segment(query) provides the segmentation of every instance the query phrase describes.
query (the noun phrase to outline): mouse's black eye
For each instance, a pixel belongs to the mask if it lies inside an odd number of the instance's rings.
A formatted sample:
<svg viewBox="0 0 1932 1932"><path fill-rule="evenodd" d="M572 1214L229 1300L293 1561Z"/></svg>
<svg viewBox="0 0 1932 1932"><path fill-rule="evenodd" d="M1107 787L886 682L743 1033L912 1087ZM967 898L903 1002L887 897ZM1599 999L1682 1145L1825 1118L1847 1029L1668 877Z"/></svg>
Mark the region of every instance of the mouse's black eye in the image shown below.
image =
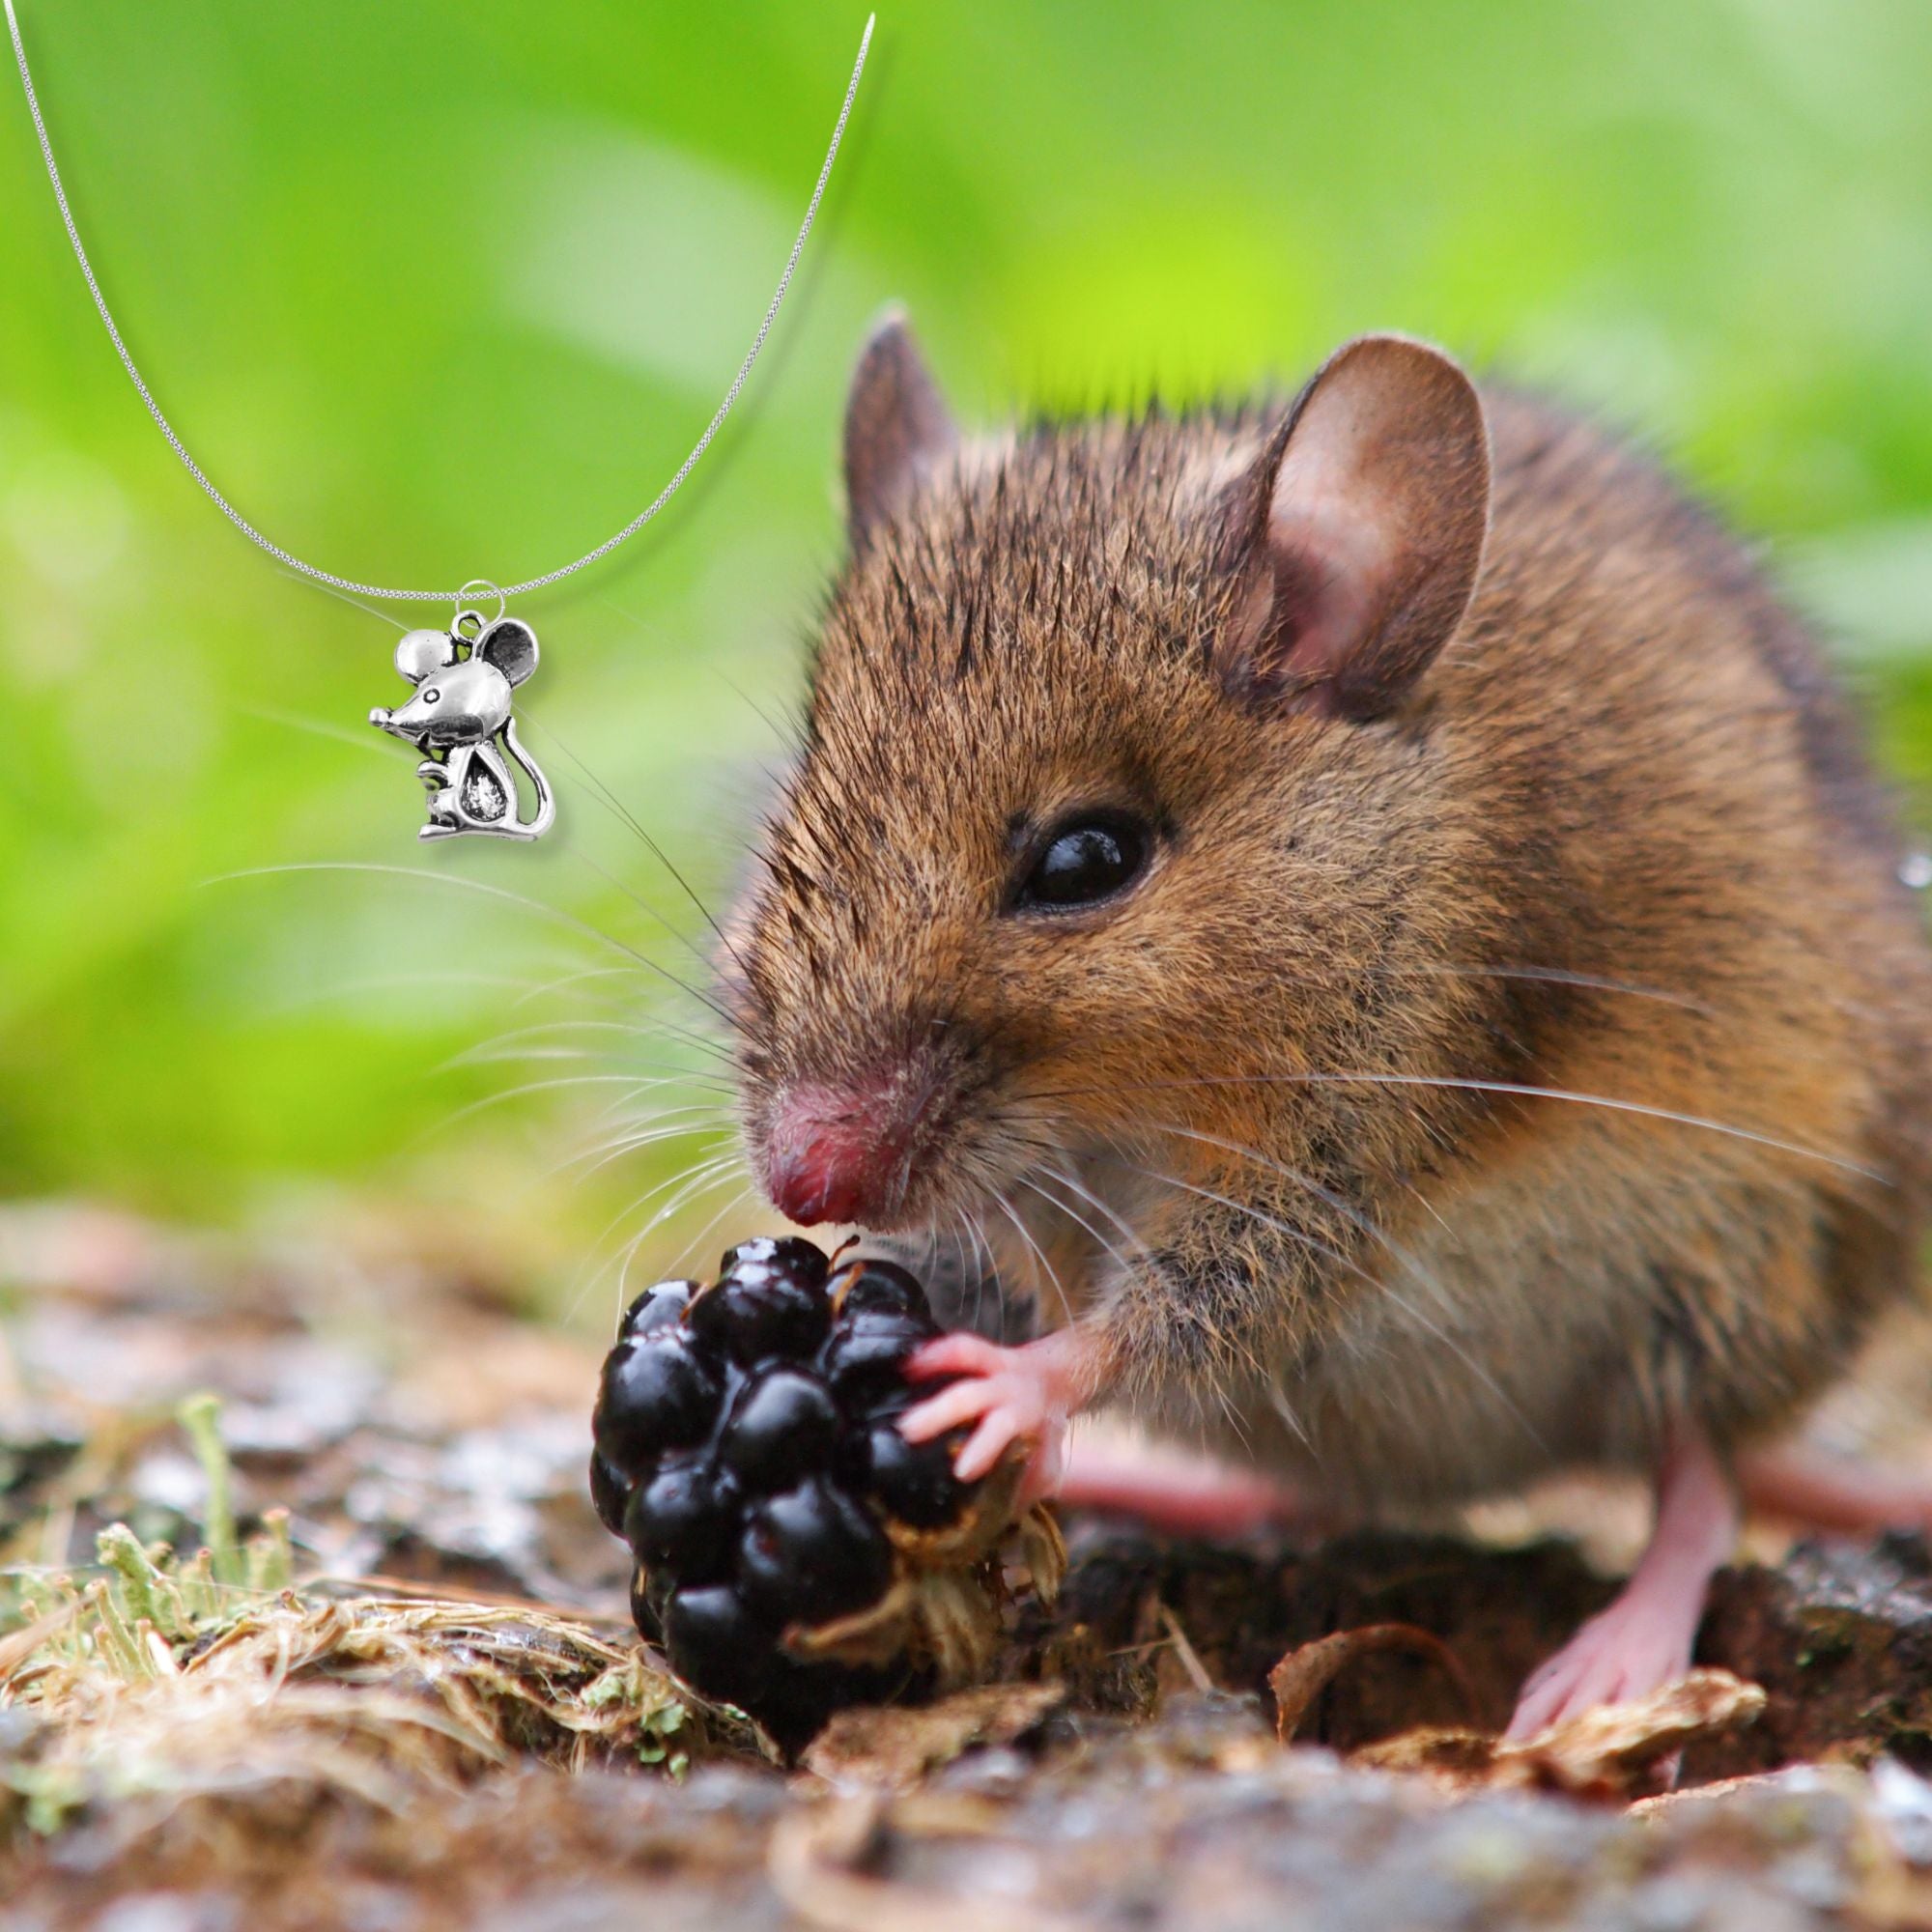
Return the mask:
<svg viewBox="0 0 1932 1932"><path fill-rule="evenodd" d="M433 687L422 693L422 699L425 704L433 704L440 701L440 688Z"/></svg>
<svg viewBox="0 0 1932 1932"><path fill-rule="evenodd" d="M1153 838L1150 826L1122 811L1096 811L1070 817L1050 829L1037 846L1012 895L1015 909L1069 910L1104 900L1123 891L1143 872L1152 853Z"/></svg>

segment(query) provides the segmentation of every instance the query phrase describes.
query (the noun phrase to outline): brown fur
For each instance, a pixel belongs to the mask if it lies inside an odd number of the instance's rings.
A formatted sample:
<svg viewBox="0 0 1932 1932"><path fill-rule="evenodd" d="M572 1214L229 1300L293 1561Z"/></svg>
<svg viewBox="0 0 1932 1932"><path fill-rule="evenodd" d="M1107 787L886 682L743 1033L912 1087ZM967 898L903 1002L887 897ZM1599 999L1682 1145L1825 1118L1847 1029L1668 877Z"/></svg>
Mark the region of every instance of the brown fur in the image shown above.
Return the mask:
<svg viewBox="0 0 1932 1932"><path fill-rule="evenodd" d="M861 534L822 622L802 757L765 835L766 872L739 915L746 1127L754 1150L788 1081L912 1082L928 1105L905 1166L898 1226L949 1235L969 1215L1004 1241L1008 1275L1044 1248L1058 1281L1033 1266L1047 1321L1077 1315L1105 1339L1113 1393L1161 1428L1216 1441L1361 1503L1433 1501L1502 1488L1563 1463L1647 1463L1669 1418L1690 1416L1726 1446L1790 1420L1911 1282L1928 1185L1930 960L1881 809L1812 640L1765 587L1741 548L1644 461L1557 410L1486 389L1494 493L1480 579L1461 628L1403 701L1370 721L1248 701L1213 667L1244 593L1224 554L1226 485L1268 440L1279 409L1039 425L952 453ZM1003 912L1016 838L1068 807L1116 801L1151 811L1165 834L1151 873L1115 905L1032 922Z"/></svg>

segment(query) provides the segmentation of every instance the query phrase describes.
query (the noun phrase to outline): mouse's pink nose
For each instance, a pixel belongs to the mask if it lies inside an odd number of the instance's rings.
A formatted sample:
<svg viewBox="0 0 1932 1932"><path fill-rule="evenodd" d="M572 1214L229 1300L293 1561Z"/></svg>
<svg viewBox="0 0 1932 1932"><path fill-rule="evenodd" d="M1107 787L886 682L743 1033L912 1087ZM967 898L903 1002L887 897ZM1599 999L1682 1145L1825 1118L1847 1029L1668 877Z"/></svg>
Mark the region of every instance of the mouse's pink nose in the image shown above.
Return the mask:
<svg viewBox="0 0 1932 1932"><path fill-rule="evenodd" d="M897 1083L882 1082L856 1089L805 1084L788 1091L775 1109L765 1150L765 1186L775 1206L792 1222L807 1226L822 1223L863 1223L877 1219L896 1205L904 1189L906 1155L918 1116L895 1089Z"/></svg>

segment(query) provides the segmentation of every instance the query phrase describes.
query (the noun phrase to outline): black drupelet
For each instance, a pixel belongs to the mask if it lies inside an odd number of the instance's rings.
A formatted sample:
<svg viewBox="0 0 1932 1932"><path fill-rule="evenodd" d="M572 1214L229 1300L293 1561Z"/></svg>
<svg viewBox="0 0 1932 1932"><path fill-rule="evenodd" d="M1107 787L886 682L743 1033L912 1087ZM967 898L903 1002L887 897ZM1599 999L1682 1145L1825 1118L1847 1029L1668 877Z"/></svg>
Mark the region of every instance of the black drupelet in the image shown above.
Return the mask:
<svg viewBox="0 0 1932 1932"><path fill-rule="evenodd" d="M859 1260L835 1268L810 1240L762 1238L729 1251L716 1284L661 1283L633 1301L605 1365L595 1420L590 1490L602 1521L628 1541L639 1565L632 1603L639 1630L664 1646L675 1671L702 1694L746 1709L786 1748L796 1748L840 1704L888 1698L914 1689L915 1666L867 1667L797 1660L781 1644L787 1627L820 1627L878 1605L897 1575L894 1530L940 1530L961 1520L976 1491L952 1475L952 1438L913 1446L898 1434L897 1417L938 1384L908 1381L906 1358L939 1333L918 1280L891 1262Z"/></svg>

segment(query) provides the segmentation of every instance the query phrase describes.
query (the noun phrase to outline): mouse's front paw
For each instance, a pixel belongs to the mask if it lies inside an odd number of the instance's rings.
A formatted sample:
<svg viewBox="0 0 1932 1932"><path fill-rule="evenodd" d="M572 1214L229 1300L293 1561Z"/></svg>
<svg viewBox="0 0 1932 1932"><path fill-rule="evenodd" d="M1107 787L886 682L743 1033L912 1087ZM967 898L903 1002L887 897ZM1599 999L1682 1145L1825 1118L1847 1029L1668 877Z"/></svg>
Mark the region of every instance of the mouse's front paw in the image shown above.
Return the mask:
<svg viewBox="0 0 1932 1932"><path fill-rule="evenodd" d="M1067 1422L1090 1393L1080 1373L1085 1351L1066 1330L1019 1347L1008 1348L969 1333L952 1333L924 1346L907 1363L908 1374L920 1381L949 1375L961 1378L910 1409L900 1420L900 1433L911 1442L924 1442L966 1424L976 1425L954 1459L954 1472L962 1482L982 1478L1015 1443L1025 1446L1029 1459L1021 1499L1033 1500L1054 1492L1064 1468Z"/></svg>

